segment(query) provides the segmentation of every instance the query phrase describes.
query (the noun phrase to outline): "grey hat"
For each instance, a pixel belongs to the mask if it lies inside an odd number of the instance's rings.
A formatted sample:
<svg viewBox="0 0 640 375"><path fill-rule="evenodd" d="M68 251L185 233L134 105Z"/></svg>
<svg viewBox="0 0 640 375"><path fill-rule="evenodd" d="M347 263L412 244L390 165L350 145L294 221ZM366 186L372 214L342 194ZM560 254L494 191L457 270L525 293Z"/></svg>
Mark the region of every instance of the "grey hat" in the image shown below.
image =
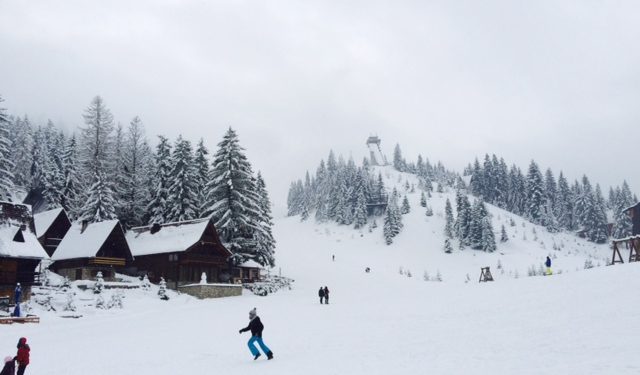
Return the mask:
<svg viewBox="0 0 640 375"><path fill-rule="evenodd" d="M249 313L250 317L255 317L257 314L255 306Z"/></svg>

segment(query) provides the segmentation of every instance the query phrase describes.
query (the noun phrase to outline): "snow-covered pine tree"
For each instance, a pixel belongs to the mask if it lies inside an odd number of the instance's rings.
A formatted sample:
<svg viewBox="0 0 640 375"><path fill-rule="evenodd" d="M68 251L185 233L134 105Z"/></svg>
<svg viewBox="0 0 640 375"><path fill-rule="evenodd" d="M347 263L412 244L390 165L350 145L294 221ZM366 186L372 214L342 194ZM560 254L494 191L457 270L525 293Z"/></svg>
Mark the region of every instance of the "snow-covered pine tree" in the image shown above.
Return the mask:
<svg viewBox="0 0 640 375"><path fill-rule="evenodd" d="M500 242L503 243L507 242L509 239L508 235L507 234L506 229L504 225L502 225L501 230L501 235Z"/></svg>
<svg viewBox="0 0 640 375"><path fill-rule="evenodd" d="M452 207L450 202L448 198L446 199L445 208L445 224L444 233L446 238L449 239L453 239L454 235L454 221Z"/></svg>
<svg viewBox="0 0 640 375"><path fill-rule="evenodd" d="M562 172L561 171L558 180L558 195L556 199L556 206L555 215L558 221L559 227L569 230L574 230L575 228L573 217L574 205L574 198L567 181Z"/></svg>
<svg viewBox="0 0 640 375"><path fill-rule="evenodd" d="M545 200L549 202L551 211L547 210L546 214L548 215L550 214L555 215L557 202L558 190L555 178L551 169L547 168L545 175Z"/></svg>
<svg viewBox="0 0 640 375"><path fill-rule="evenodd" d="M197 184L193 161L193 154L190 141L186 140L179 136L176 141L171 159L172 168L170 173L169 186L167 200L167 220L171 222L190 220L194 219L198 210L197 193L196 188Z"/></svg>
<svg viewBox="0 0 640 375"><path fill-rule="evenodd" d="M475 250L482 249L483 245L482 237L483 233L482 221L485 215L480 200L476 200L473 205L471 209L470 222L468 240L470 247Z"/></svg>
<svg viewBox="0 0 640 375"><path fill-rule="evenodd" d="M90 187L87 193L88 198L84 205L79 210L79 220L91 223L117 219L117 216L115 210L115 204L114 195L107 181L107 178L104 173L100 172L93 177L93 183Z"/></svg>
<svg viewBox="0 0 640 375"><path fill-rule="evenodd" d="M140 119L137 115L131 121L124 137L122 154L124 168L120 195L121 203L121 209L119 218L123 224L127 228L143 224L143 218L147 201L147 190L144 185L146 181L145 171L146 159L149 157L145 142L144 129Z"/></svg>
<svg viewBox="0 0 640 375"><path fill-rule="evenodd" d="M221 239L235 256L233 261L240 262L255 257L255 243L254 236L256 219L260 217L260 208L257 203L260 198L252 181L252 171L251 166L245 155L234 130L229 128L221 141L215 154L211 172L211 179L207 187L207 195L205 216L211 215Z"/></svg>
<svg viewBox="0 0 640 375"><path fill-rule="evenodd" d="M389 245L393 243L393 238L395 235L393 232L394 221L394 217L393 212L389 205L388 205L385 211L384 216L383 231L383 235L385 239L386 244Z"/></svg>
<svg viewBox="0 0 640 375"><path fill-rule="evenodd" d="M196 217L202 217L203 205L206 200L206 186L209 180L210 173L208 157L209 153L208 149L205 147L203 139L200 139L195 152L195 160L194 158L195 166L196 192L196 200L198 204L196 213Z"/></svg>
<svg viewBox="0 0 640 375"><path fill-rule="evenodd" d="M410 207L408 199L406 195L405 195L402 202L401 210L401 214L408 214L410 211Z"/></svg>
<svg viewBox="0 0 640 375"><path fill-rule="evenodd" d="M256 178L257 194L259 198L258 205L260 209L260 216L256 221L256 229L254 237L256 244L254 260L263 265L273 267L275 264L274 251L276 242L273 236L272 227L273 229L273 219L271 213L271 205L269 196L263 179L259 171Z"/></svg>
<svg viewBox="0 0 640 375"><path fill-rule="evenodd" d="M449 254L453 252L453 248L452 246L449 238L446 238L444 243L444 247L443 248L445 253Z"/></svg>
<svg viewBox="0 0 640 375"><path fill-rule="evenodd" d="M537 164L532 159L527 176L526 189L526 199L527 205L526 216L533 222L537 224L541 223L542 217L544 213L544 208L546 204L544 185L542 175Z"/></svg>
<svg viewBox="0 0 640 375"><path fill-rule="evenodd" d="M33 191L39 191L41 192L45 185L44 178L46 167L46 163L48 152L47 141L43 127L38 127L34 133L34 140L31 155L30 180L31 184L30 189ZM25 115L25 121L29 121L26 117Z"/></svg>
<svg viewBox="0 0 640 375"><path fill-rule="evenodd" d="M33 130L30 123L25 116L25 120L24 121L18 117L14 119L13 128L15 133L11 149L12 149L12 159L14 163L13 173L15 186L20 187L28 191L31 185L31 179L30 170L32 163L33 137Z"/></svg>
<svg viewBox="0 0 640 375"><path fill-rule="evenodd" d="M93 177L101 175L107 176L112 170L113 161L113 137L112 133L114 129L113 117L110 111L105 105L103 100L100 96L96 96L85 111L83 115L85 127L81 128L81 134L79 154L82 162L83 174Z"/></svg>
<svg viewBox="0 0 640 375"><path fill-rule="evenodd" d="M424 191L422 191L421 194L420 204L422 207L426 207L427 203L426 197Z"/></svg>
<svg viewBox="0 0 640 375"><path fill-rule="evenodd" d="M615 222L612 237L618 239L627 237L632 234L632 223L631 219L627 213L623 211L635 203L633 200L632 194L626 181L624 181L621 188L619 189L619 193L613 198L613 209Z"/></svg>
<svg viewBox="0 0 640 375"><path fill-rule="evenodd" d="M367 208L367 204L363 187L358 192L358 196L355 209L355 221L354 219L355 225L353 226L357 229L362 228L367 224L368 216Z"/></svg>
<svg viewBox="0 0 640 375"><path fill-rule="evenodd" d="M495 252L496 248L495 236L493 232L493 229L490 218L486 216L481 220L482 236L482 250L486 252Z"/></svg>
<svg viewBox="0 0 640 375"><path fill-rule="evenodd" d="M146 209L150 224L161 224L167 222L167 212L168 208L167 203L168 192L170 184L171 164L171 147L167 138L163 136L159 136L159 142L156 149L155 160L155 170L153 176L153 183L150 189L151 200Z"/></svg>
<svg viewBox="0 0 640 375"><path fill-rule="evenodd" d="M11 153L11 143L9 131L9 122L4 108L0 107L0 200L6 200L11 201L15 189L13 182L13 174L12 172L14 165ZM0 106L3 100L0 96Z"/></svg>
<svg viewBox="0 0 640 375"><path fill-rule="evenodd" d="M458 191L456 197L457 212L457 216L456 221L454 227L456 235L460 241L461 247L470 244L469 239L469 235L471 220L471 206L467 196L460 191Z"/></svg>

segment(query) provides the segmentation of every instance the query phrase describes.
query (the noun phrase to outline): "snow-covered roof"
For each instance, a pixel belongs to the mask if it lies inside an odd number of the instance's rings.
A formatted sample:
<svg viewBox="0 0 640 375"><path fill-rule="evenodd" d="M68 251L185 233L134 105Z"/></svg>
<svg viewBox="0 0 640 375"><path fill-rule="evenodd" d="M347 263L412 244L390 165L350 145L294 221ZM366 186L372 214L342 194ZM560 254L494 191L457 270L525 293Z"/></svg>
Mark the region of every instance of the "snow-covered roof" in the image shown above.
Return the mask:
<svg viewBox="0 0 640 375"><path fill-rule="evenodd" d="M133 257L145 255L185 251L200 240L209 222L209 218L181 222L161 224L157 232L152 230L153 226L132 228L126 235Z"/></svg>
<svg viewBox="0 0 640 375"><path fill-rule="evenodd" d="M36 234L39 237L43 235L47 231L54 221L62 211L62 208L58 208L50 210L40 213L34 215L34 220L35 224Z"/></svg>
<svg viewBox="0 0 640 375"><path fill-rule="evenodd" d="M28 228L22 230L22 237L24 238L24 242L13 241L17 233L21 229L19 226L4 224L0 226L0 257L27 258L38 258L36 259L48 258L48 256L32 231Z"/></svg>
<svg viewBox="0 0 640 375"><path fill-rule="evenodd" d="M628 207L623 209L622 212L626 212L640 205L640 202L637 202L631 206Z"/></svg>
<svg viewBox="0 0 640 375"><path fill-rule="evenodd" d="M110 234L119 223L118 219L88 224L86 229L82 232L82 225L79 223L73 225L69 230L57 248L52 257L53 260L59 260L81 258L95 257L98 252Z"/></svg>
<svg viewBox="0 0 640 375"><path fill-rule="evenodd" d="M253 260L249 260L239 265L239 267L250 268L262 268L262 265Z"/></svg>

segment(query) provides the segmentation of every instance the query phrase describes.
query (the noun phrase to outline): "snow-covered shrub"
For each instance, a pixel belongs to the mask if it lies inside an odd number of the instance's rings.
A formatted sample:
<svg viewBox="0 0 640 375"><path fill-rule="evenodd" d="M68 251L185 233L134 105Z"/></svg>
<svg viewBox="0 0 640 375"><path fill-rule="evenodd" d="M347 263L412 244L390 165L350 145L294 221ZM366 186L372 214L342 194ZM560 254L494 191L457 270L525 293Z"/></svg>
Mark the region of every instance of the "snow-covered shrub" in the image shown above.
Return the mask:
<svg viewBox="0 0 640 375"><path fill-rule="evenodd" d="M147 275L145 273L145 275L142 281L141 288L145 291L149 291L151 288L151 284L149 280Z"/></svg>
<svg viewBox="0 0 640 375"><path fill-rule="evenodd" d="M429 206L427 206L425 214L428 218L429 217L433 216L433 211L431 207Z"/></svg>
<svg viewBox="0 0 640 375"><path fill-rule="evenodd" d="M76 307L74 299L75 293L76 292L70 291L66 293L66 302L64 306L64 311L76 311Z"/></svg>
<svg viewBox="0 0 640 375"><path fill-rule="evenodd" d="M291 285L294 280L286 277L272 275L268 275L263 281L246 284L243 285L245 289L249 290L253 293L260 296L265 296L271 293L273 293L281 289L291 289Z"/></svg>
<svg viewBox="0 0 640 375"><path fill-rule="evenodd" d="M98 293L96 296L95 303L95 307L101 309L105 309L106 307L104 299L102 293Z"/></svg>
<svg viewBox="0 0 640 375"><path fill-rule="evenodd" d="M92 291L96 294L101 294L104 288L104 282L102 273L99 271L96 276L96 280L94 286L94 291Z"/></svg>
<svg viewBox="0 0 640 375"><path fill-rule="evenodd" d="M67 290L71 288L71 283L68 277L66 276L65 275L64 280L62 285L62 289L66 291Z"/></svg>
<svg viewBox="0 0 640 375"><path fill-rule="evenodd" d="M399 269L399 273L400 275L404 275L404 270L402 266L400 266Z"/></svg>
<svg viewBox="0 0 640 375"><path fill-rule="evenodd" d="M118 308L122 309L123 307L123 300L122 302L123 297L122 292L118 291L115 291L111 296L111 298L107 306L107 308L111 309L112 308Z"/></svg>
<svg viewBox="0 0 640 375"><path fill-rule="evenodd" d="M590 269L594 267L592 261L590 259L586 259L584 265L584 269Z"/></svg>
<svg viewBox="0 0 640 375"><path fill-rule="evenodd" d="M166 292L166 283L163 277L162 276L160 282L159 286L158 295L159 296L161 300L169 300L169 298Z"/></svg>
<svg viewBox="0 0 640 375"><path fill-rule="evenodd" d="M47 269L45 268L41 275L41 282L43 286L50 286L50 278L49 269Z"/></svg>
<svg viewBox="0 0 640 375"><path fill-rule="evenodd" d="M437 272L435 280L439 282L442 282L443 280L442 276L439 270L437 270Z"/></svg>
<svg viewBox="0 0 640 375"><path fill-rule="evenodd" d="M412 274L410 270L407 270L406 275L407 277L411 278L412 276Z"/></svg>
<svg viewBox="0 0 640 375"><path fill-rule="evenodd" d="M430 275L429 277L428 271L425 270L423 274L423 277L424 281L430 281Z"/></svg>

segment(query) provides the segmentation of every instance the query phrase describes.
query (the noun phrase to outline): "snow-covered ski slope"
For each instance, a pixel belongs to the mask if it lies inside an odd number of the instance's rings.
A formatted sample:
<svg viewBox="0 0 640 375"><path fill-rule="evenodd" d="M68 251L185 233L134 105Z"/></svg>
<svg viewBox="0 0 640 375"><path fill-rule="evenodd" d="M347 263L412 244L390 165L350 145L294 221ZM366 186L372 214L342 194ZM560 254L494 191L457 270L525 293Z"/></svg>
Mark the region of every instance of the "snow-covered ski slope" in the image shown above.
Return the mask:
<svg viewBox="0 0 640 375"><path fill-rule="evenodd" d="M640 360L636 354L637 334L640 330L640 302L633 284L640 278L640 264L629 264L583 270L585 260L603 264L610 254L606 246L594 246L569 234L551 235L536 227L538 241L534 241L533 226L514 216L516 227L506 226L511 238L492 255L469 249L443 254L444 200L454 193L435 193L429 201L435 215L426 219L417 194L409 194L412 211L404 217L404 229L391 246L384 245L381 220L373 233L330 224L301 223L298 217L276 219L277 261L284 275L295 278L294 288L265 297L246 295L240 297L203 301L172 293L170 302L160 301L153 292L127 291L123 310L95 311L79 319L61 319L51 312L43 312L40 325L16 325L0 327L0 355L13 354L18 337L27 336L32 347L32 362L27 371L34 374L248 374L500 374L637 374L640 370ZM254 361L245 345L249 335L237 332L248 323L248 311L255 306L265 326L264 341L275 352L275 359ZM527 277L527 267L540 264L549 253L553 256L554 270L563 270L560 275ZM481 284L477 282L481 266L491 266L496 282ZM498 239L500 224L511 215L490 206ZM330 305L319 305L317 288L327 285L331 291ZM439 269L443 282L425 282L422 275L426 269L433 278ZM398 174L388 170L388 181L398 181ZM399 274L399 267L410 270L413 277ZM503 265L504 273L496 269L498 259ZM564 248L552 250L553 241ZM472 281L465 284L467 273Z"/></svg>

